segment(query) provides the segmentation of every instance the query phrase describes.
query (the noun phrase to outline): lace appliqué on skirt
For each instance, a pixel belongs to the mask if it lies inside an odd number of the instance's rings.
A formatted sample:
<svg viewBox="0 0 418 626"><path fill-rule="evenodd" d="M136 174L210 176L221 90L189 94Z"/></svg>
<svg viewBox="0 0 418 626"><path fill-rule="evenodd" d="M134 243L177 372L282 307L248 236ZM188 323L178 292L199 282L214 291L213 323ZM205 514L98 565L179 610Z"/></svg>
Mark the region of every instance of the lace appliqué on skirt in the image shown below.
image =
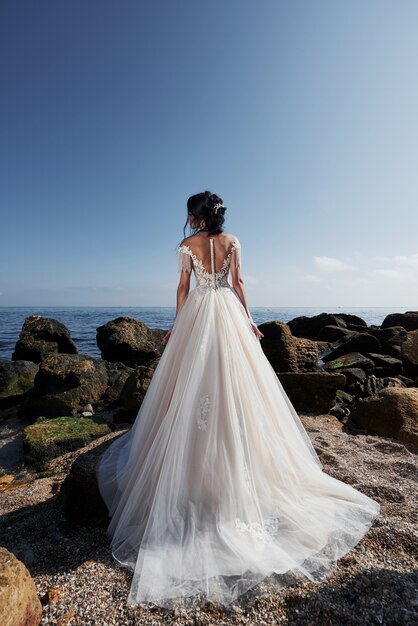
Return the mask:
<svg viewBox="0 0 418 626"><path fill-rule="evenodd" d="M256 522L246 523L237 517L235 520L235 528L242 533L249 532L254 538L267 544L273 540L273 536L279 531L279 522L278 517L280 513L278 507L273 511L273 514L261 522Z"/></svg>
<svg viewBox="0 0 418 626"><path fill-rule="evenodd" d="M202 395L199 400L199 406L197 416L197 420L198 428L206 431L208 422L207 421L206 415L209 409L209 395Z"/></svg>

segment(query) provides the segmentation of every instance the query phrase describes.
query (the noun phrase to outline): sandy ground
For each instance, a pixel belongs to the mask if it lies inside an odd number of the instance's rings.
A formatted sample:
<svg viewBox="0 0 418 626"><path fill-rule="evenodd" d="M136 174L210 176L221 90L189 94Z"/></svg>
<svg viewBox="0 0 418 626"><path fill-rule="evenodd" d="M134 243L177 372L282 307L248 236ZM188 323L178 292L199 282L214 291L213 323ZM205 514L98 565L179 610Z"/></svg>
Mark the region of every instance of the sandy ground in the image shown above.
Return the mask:
<svg viewBox="0 0 418 626"><path fill-rule="evenodd" d="M391 439L363 434L347 434L333 416L302 416L302 420L320 457L326 472L376 499L381 505L381 513L370 530L350 553L338 561L336 572L320 584L302 581L274 595L261 598L248 608L233 607L229 610L222 611L208 603L197 608L168 610L148 605L132 608L125 605L132 574L128 571L117 567L112 559L104 529L90 529L73 526L67 523L57 496L59 488L76 456L115 434L108 435L76 453L70 453L53 462L50 469L56 474L42 479L25 469L22 459L19 421L9 412L0 423L0 465L15 476L14 487L0 493L2 516L0 520L1 543L25 562L35 581L39 596L44 604L41 624L89 626L178 624L185 625L257 624L271 626L275 624L306 625L406 625L418 623L417 601L418 575L417 561L418 551L417 522L414 504L417 500L417 451Z"/></svg>

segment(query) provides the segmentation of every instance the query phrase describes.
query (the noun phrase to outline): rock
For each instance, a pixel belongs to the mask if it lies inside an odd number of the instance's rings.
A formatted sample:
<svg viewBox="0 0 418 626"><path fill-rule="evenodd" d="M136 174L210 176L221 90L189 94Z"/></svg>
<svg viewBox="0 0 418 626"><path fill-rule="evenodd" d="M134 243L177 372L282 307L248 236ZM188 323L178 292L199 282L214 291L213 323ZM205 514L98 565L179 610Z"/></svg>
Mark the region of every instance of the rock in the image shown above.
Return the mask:
<svg viewBox="0 0 418 626"><path fill-rule="evenodd" d="M113 410L112 413L111 423L115 425L121 425L132 424L133 420L131 418L136 416L137 411L130 411L124 407L120 407Z"/></svg>
<svg viewBox="0 0 418 626"><path fill-rule="evenodd" d="M338 389L336 393L336 401L341 404L348 406L352 404L354 399L353 395L347 392L342 389Z"/></svg>
<svg viewBox="0 0 418 626"><path fill-rule="evenodd" d="M402 331L397 333L396 335L386 341L386 342L382 343L382 352L396 358L401 358L401 348L403 343L406 338L408 331L402 329Z"/></svg>
<svg viewBox="0 0 418 626"><path fill-rule="evenodd" d="M137 366L127 379L120 395L120 402L124 408L128 410L131 415L136 415L142 403L144 397L147 391L154 372L154 368L143 366Z"/></svg>
<svg viewBox="0 0 418 626"><path fill-rule="evenodd" d="M275 371L290 372L308 371L317 370L318 350L316 343L308 340L293 337L287 324L277 320L266 322L259 325L259 329L265 335L261 340L261 346L265 354Z"/></svg>
<svg viewBox="0 0 418 626"><path fill-rule="evenodd" d="M331 361L327 361L323 366L324 370L328 371L332 371L339 370L345 368L360 368L366 370L373 368L374 364L372 360L357 352L353 352L339 357Z"/></svg>
<svg viewBox="0 0 418 626"><path fill-rule="evenodd" d="M327 413L334 404L337 390L344 386L346 381L344 375L339 373L335 374L331 374L323 372L290 373L286 372L278 372L279 379L282 384L285 391L296 410L301 412L318 413Z"/></svg>
<svg viewBox="0 0 418 626"><path fill-rule="evenodd" d="M307 339L299 338L293 338L293 349L296 356L296 364L299 372L304 372L317 371L320 369L318 365L318 347L316 342Z"/></svg>
<svg viewBox="0 0 418 626"><path fill-rule="evenodd" d="M290 372L297 372L298 368L296 355L293 349L293 336L287 324L277 320L263 323L259 325L259 329L265 336L260 340L260 344L267 358L275 371Z"/></svg>
<svg viewBox="0 0 418 626"><path fill-rule="evenodd" d="M381 435L394 438L418 447L418 388L386 388L374 395L360 401L358 405L351 411L351 419L362 428Z"/></svg>
<svg viewBox="0 0 418 626"><path fill-rule="evenodd" d="M389 342L388 342L382 346L382 352L386 353L395 358L401 358L401 346L397 344L393 345Z"/></svg>
<svg viewBox="0 0 418 626"><path fill-rule="evenodd" d="M12 360L26 360L39 363L48 355L52 353L56 353L77 354L77 349L66 326L54 319L49 318L45 318L39 315L33 315L26 318L21 331L12 356Z"/></svg>
<svg viewBox="0 0 418 626"><path fill-rule="evenodd" d="M418 386L418 385L414 384L414 380L403 375L400 374L395 377L395 378L399 380L403 383L403 386L407 387L414 386Z"/></svg>
<svg viewBox="0 0 418 626"><path fill-rule="evenodd" d="M328 325L337 326L343 328L347 327L346 323L341 316L326 314L328 313L322 313L313 317L304 316L300 316L293 319L288 322L288 325L293 336L303 338L314 340L318 339L319 331L325 326L330 326Z"/></svg>
<svg viewBox="0 0 418 626"><path fill-rule="evenodd" d="M401 358L404 366L405 374L411 378L415 378L418 374L418 330L414 330L407 333L404 341L401 347Z"/></svg>
<svg viewBox="0 0 418 626"><path fill-rule="evenodd" d="M376 366L373 370L373 375L379 378L381 378L394 377L398 375L397 370L391 367L383 367L385 366L380 367Z"/></svg>
<svg viewBox="0 0 418 626"><path fill-rule="evenodd" d="M347 406L338 404L334 406L329 410L329 414L330 414L336 417L341 421L346 417L350 416L350 410Z"/></svg>
<svg viewBox="0 0 418 626"><path fill-rule="evenodd" d="M386 328L372 328L368 329L368 333L376 337L379 341L381 345L381 350L378 351L380 352L396 358L400 358L401 352L401 346L406 337L408 331L401 327L390 327Z"/></svg>
<svg viewBox="0 0 418 626"><path fill-rule="evenodd" d="M109 522L108 512L99 492L97 481L96 470L99 459L109 445L114 442L116 437L115 437L103 443L84 453L79 455L72 465L69 474L62 483L59 495L64 507L65 514L68 520L74 523L86 526L106 526ZM127 431L123 431L118 437L124 434Z"/></svg>
<svg viewBox="0 0 418 626"><path fill-rule="evenodd" d="M371 396L388 387L403 388L405 387L405 383L398 377L381 377L383 378L376 377L373 373L363 381L354 383L351 387L354 397L357 401L360 399Z"/></svg>
<svg viewBox="0 0 418 626"><path fill-rule="evenodd" d="M7 626L38 626L42 617L42 606L37 594L35 583L25 565L15 557L15 555L4 547L0 547L0 624Z"/></svg>
<svg viewBox="0 0 418 626"><path fill-rule="evenodd" d="M401 360L384 354L374 353L365 353L365 356L371 359L374 363L377 368L381 367L382 368L389 369L390 371L389 375L395 375L403 372L403 364Z"/></svg>
<svg viewBox="0 0 418 626"><path fill-rule="evenodd" d="M19 360L15 361L10 361L0 362L0 400L7 400L8 404L18 403L22 400L24 395L33 387L35 375L40 367L31 361Z"/></svg>
<svg viewBox="0 0 418 626"><path fill-rule="evenodd" d="M14 547L11 550L16 557L17 558L24 563L25 566L27 567L33 563L35 558L32 546L26 543L24 543Z"/></svg>
<svg viewBox="0 0 418 626"><path fill-rule="evenodd" d="M346 388L356 382L360 382L364 381L367 377L366 373L363 369L359 368L344 367L343 373L346 378Z"/></svg>
<svg viewBox="0 0 418 626"><path fill-rule="evenodd" d="M0 476L0 490L6 485L7 485L13 482L14 480L14 475L12 474L3 474L1 475Z"/></svg>
<svg viewBox="0 0 418 626"><path fill-rule="evenodd" d="M99 416L85 418L81 417L65 416L48 419L42 417L37 419L35 423L24 428L23 433L23 446L25 463L39 471L47 469L49 461L67 452L76 450L86 445L96 438L104 436L110 432L109 424Z"/></svg>
<svg viewBox="0 0 418 626"><path fill-rule="evenodd" d="M107 375L107 388L101 400L106 406L112 406L119 405L122 392L127 381L134 371L134 369L120 362L112 363L108 361L103 361Z"/></svg>
<svg viewBox="0 0 418 626"><path fill-rule="evenodd" d="M407 332L401 325L396 327L386 327L388 328L371 327L367 329L368 333L376 337L379 341L382 346L387 342L396 341L400 346L403 341L407 333Z"/></svg>
<svg viewBox="0 0 418 626"><path fill-rule="evenodd" d="M343 338L347 338L355 333L347 328L344 328L339 326L329 325L321 328L318 333L318 340L323 341L335 342Z"/></svg>
<svg viewBox="0 0 418 626"><path fill-rule="evenodd" d="M382 328L386 328L396 326L400 326L409 331L418 330L418 311L409 311L405 313L393 313L386 316L381 325Z"/></svg>
<svg viewBox="0 0 418 626"><path fill-rule="evenodd" d="M334 360L341 356L356 352L358 353L373 352L380 352L381 347L378 339L372 335L365 333L356 333L344 340L341 340L336 347L327 354L322 356L323 362Z"/></svg>
<svg viewBox="0 0 418 626"><path fill-rule="evenodd" d="M339 313L333 314L338 317L344 321L347 325L351 325L353 326L367 328L367 324L365 320L358 316L353 314L341 313Z"/></svg>
<svg viewBox="0 0 418 626"><path fill-rule="evenodd" d="M106 367L103 361L81 354L74 355L60 354L51 354L43 360L35 377L35 382L33 390L24 404L26 411L32 415L42 415L50 417L73 414L79 411L88 403L94 403L100 399L107 390L108 380Z"/></svg>
<svg viewBox="0 0 418 626"><path fill-rule="evenodd" d="M159 329L151 329L141 321L130 317L119 317L97 328L97 344L101 352L103 359L112 362L121 362L128 366L133 367L137 365L151 365L157 361L161 355L165 346L160 342L166 331Z"/></svg>
<svg viewBox="0 0 418 626"><path fill-rule="evenodd" d="M40 599L43 606L47 606L47 605L56 603L64 594L63 595L63 590L58 587L50 587L50 588L46 590L46 591Z"/></svg>
<svg viewBox="0 0 418 626"><path fill-rule="evenodd" d="M81 413L82 417L89 417L93 415L94 414L90 411L84 411Z"/></svg>

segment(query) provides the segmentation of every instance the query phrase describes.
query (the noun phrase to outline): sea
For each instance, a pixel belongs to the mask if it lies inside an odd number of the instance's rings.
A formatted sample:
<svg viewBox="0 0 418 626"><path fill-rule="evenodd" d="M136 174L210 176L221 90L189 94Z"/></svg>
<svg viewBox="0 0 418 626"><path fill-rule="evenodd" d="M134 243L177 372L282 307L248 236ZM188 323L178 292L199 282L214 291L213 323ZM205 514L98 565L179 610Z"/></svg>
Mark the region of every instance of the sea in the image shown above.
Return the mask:
<svg viewBox="0 0 418 626"><path fill-rule="evenodd" d="M25 318L34 314L56 319L67 327L80 353L100 358L101 355L96 343L96 329L107 322L121 316L129 316L140 320L151 328L167 329L172 326L175 316L175 307L129 307L123 308L113 307L0 307L0 361L10 360ZM403 307L393 307L389 308L379 307L355 307L349 308L336 306L332 308L300 307L249 307L253 318L257 325L267 321L278 320L285 322L299 316L313 316L323 312L336 314L341 313L347 313L354 314L360 317L369 325L379 326L388 314L398 312L404 312L412 309Z"/></svg>

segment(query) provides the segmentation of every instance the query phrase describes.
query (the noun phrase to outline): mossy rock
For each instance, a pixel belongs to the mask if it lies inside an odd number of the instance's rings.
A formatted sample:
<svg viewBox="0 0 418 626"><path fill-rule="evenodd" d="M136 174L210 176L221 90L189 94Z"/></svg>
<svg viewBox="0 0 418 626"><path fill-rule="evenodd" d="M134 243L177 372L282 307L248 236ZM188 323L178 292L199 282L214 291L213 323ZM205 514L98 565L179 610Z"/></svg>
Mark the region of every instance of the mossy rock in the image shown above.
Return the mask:
<svg viewBox="0 0 418 626"><path fill-rule="evenodd" d="M23 432L23 446L25 463L38 471L47 469L49 461L67 452L74 451L85 446L93 440L103 436L110 432L110 428L107 422L100 416L84 417L64 417L51 418L39 417L35 423L26 427Z"/></svg>
<svg viewBox="0 0 418 626"><path fill-rule="evenodd" d="M353 395L343 390L339 389L338 389L336 393L336 400L339 402L350 404L353 402Z"/></svg>

